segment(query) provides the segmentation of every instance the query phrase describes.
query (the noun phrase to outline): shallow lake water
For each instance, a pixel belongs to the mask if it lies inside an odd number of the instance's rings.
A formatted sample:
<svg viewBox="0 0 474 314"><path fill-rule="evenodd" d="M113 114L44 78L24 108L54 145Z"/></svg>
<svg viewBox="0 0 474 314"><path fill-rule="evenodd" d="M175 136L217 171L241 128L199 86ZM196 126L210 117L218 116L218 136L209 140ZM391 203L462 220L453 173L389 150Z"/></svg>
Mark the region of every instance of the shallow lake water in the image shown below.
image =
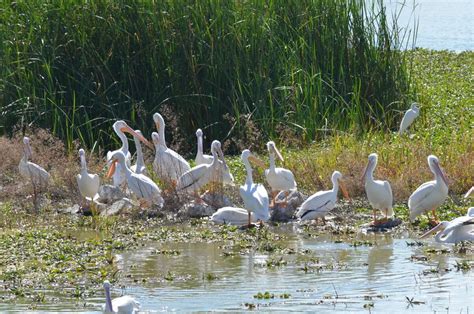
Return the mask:
<svg viewBox="0 0 474 314"><path fill-rule="evenodd" d="M264 254L251 251L242 253L232 251L222 243L144 243L142 248L116 255L121 276L128 284L123 290L115 286L112 292L113 297L128 294L138 298L144 312L177 311L245 311L250 304L263 311L316 311L320 313L337 311L394 313L401 312L458 313L472 313L474 309L474 272L470 270L464 271L455 269L456 261L474 260L473 255L446 253L426 253L427 249L451 249L429 241L423 246L406 245L413 242L408 232L379 234L359 234L356 239L361 242L359 246L351 246L352 240L340 242L341 236L329 236L325 233L309 237L304 228L290 224L274 228L276 232L286 235L286 240L282 243L286 250L282 253ZM43 304L37 310L60 311L91 311L95 307L99 312L104 301L102 292L83 300L57 298L53 304ZM26 310L22 305L2 304L0 310L14 309L18 311ZM275 297L270 299L258 299L253 296L267 291ZM422 303L409 305L407 297ZM163 250L168 252L176 251L180 254L157 254ZM281 266L268 266L272 260L276 265L282 258ZM289 298L281 298L282 294L289 294ZM423 256L430 257L424 261Z"/></svg>

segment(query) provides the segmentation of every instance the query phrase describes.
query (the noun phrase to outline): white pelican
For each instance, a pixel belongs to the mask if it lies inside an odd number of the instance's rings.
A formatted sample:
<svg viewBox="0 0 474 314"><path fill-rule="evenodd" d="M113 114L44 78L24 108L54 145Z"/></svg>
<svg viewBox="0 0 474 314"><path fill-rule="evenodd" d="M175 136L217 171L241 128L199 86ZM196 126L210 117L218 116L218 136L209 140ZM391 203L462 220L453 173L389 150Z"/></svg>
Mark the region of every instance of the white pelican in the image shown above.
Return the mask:
<svg viewBox="0 0 474 314"><path fill-rule="evenodd" d="M109 151L107 154L107 161L111 160L111 157L115 152L120 151L124 154L126 163L130 167L130 160L131 156L129 151L129 147L127 138L124 132L126 132L136 137L137 137L147 145L152 148L154 148L143 136L138 134L123 120L119 120L113 124L113 128L115 132L122 142L122 147L114 151ZM117 165L117 168L114 174L113 179L113 186L119 186L124 183L126 179L124 170L121 167L121 165Z"/></svg>
<svg viewBox="0 0 474 314"><path fill-rule="evenodd" d="M433 223L438 224L439 222L435 212L436 208L443 203L448 195L448 182L444 174L439 165L438 157L431 155L427 158L430 169L435 176L435 180L424 183L415 190L409 198L408 202L408 206L410 210L410 220L412 221L419 215L425 212L428 216L428 211L431 210L434 217Z"/></svg>
<svg viewBox="0 0 474 314"><path fill-rule="evenodd" d="M393 199L391 187L389 182L380 180L374 180L373 173L376 167L378 159L378 155L375 153L371 153L368 158L368 163L366 167L365 171L363 175L363 179L365 179L365 188L368 200L373 208L374 225L378 224L376 217L376 209L380 210L385 217L384 221L394 216L393 207L392 203Z"/></svg>
<svg viewBox="0 0 474 314"><path fill-rule="evenodd" d="M226 224L240 226L248 224L248 213L249 213L246 209L233 207L221 207L211 216L210 220L215 223L220 224ZM251 214L251 222L256 222L255 216L253 212Z"/></svg>
<svg viewBox="0 0 474 314"><path fill-rule="evenodd" d="M203 154L203 133L201 129L197 129L196 133L197 141L197 153L195 159L196 166L197 165L206 164L211 164L213 160L213 158L211 155Z"/></svg>
<svg viewBox="0 0 474 314"><path fill-rule="evenodd" d="M399 134L402 135L406 130L413 122L419 115L419 108L418 108L416 103L413 103L410 109L406 111L400 125Z"/></svg>
<svg viewBox="0 0 474 314"><path fill-rule="evenodd" d="M269 141L267 144L267 148L269 152L270 167L265 172L266 179L272 190L272 196L271 205L273 206L275 203L275 198L279 191L285 191L287 198L289 190L296 190L297 186L293 174L290 170L282 168L275 168L275 154L283 162L283 158L273 141ZM284 203L286 203L286 199L285 197Z"/></svg>
<svg viewBox="0 0 474 314"><path fill-rule="evenodd" d="M264 163L256 157L247 149L242 152L241 157L246 169L247 174L245 183L239 188L240 195L244 203L245 208L248 212L248 226L251 226L251 213L255 214L255 219L263 222L268 220L270 218L269 209L269 199L268 194L265 188L262 184L256 184L253 182L252 169L249 160L253 161L262 167L264 167Z"/></svg>
<svg viewBox="0 0 474 314"><path fill-rule="evenodd" d="M192 192L197 193L198 190L207 184L213 182L222 182L222 168L224 171L229 168L226 165L220 142L216 140L214 140L211 145L211 151L213 156L213 160L211 164L204 164L198 165L183 174L179 179L176 188L179 191ZM156 132L151 136L157 136ZM221 157L222 161L219 160L219 156Z"/></svg>
<svg viewBox="0 0 474 314"><path fill-rule="evenodd" d="M145 173L146 169L143 154L141 145L140 141L140 137L134 136L134 141L136 149L136 164L131 166L131 170L136 173L138 174ZM143 136L140 130L135 130L135 133L141 136Z"/></svg>
<svg viewBox="0 0 474 314"><path fill-rule="evenodd" d="M21 175L27 179L31 180L36 190L36 186L37 188L46 187L49 183L51 179L49 173L45 169L38 165L28 160L32 157L32 153L30 145L30 139L27 137L23 137L23 156L19 164L19 171Z"/></svg>
<svg viewBox="0 0 474 314"><path fill-rule="evenodd" d="M80 172L76 177L79 190L82 196L88 200L92 201L97 194L100 186L100 177L96 174L92 174L88 173L87 165L86 160L85 153L84 149L81 148L79 151L80 160L81 164L81 168Z"/></svg>
<svg viewBox="0 0 474 314"><path fill-rule="evenodd" d="M441 231L435 236L435 240L440 243L457 243L461 241L474 241L474 206L468 209L467 215L456 218L449 222L443 221L435 227L427 232L421 236L422 239L427 237L432 234Z"/></svg>
<svg viewBox="0 0 474 314"><path fill-rule="evenodd" d="M153 169L160 179L175 186L179 178L187 171L191 169L189 163L180 155L166 146L165 135L165 125L163 117L159 113L155 113L153 117L159 136L154 137L153 140L155 145L156 153L153 165Z"/></svg>
<svg viewBox="0 0 474 314"><path fill-rule="evenodd" d="M343 175L338 171L334 171L331 178L333 186L332 190L324 191L320 191L316 193L309 197L306 201L302 203L296 215L300 220L310 220L318 218L322 218L324 223L324 217L329 211L335 207L337 201L337 197L339 186L345 198L350 198L341 179Z"/></svg>
<svg viewBox="0 0 474 314"><path fill-rule="evenodd" d="M470 195L474 193L474 186L464 195L464 199L465 197L466 199L470 197Z"/></svg>
<svg viewBox="0 0 474 314"><path fill-rule="evenodd" d="M126 179L127 184L129 189L135 194L140 201L140 206L144 205L144 204L148 205L155 204L161 206L163 205L164 201L161 195L161 191L155 182L143 174L137 174L131 171L127 165L125 160L125 156L122 151L116 151L111 157L109 162L111 165L107 177L111 177L114 173L116 168L117 163L121 166L125 173Z"/></svg>
<svg viewBox="0 0 474 314"><path fill-rule="evenodd" d="M105 313L124 313L122 314L128 313L132 314L138 312L140 307L140 303L130 296L123 296L116 298L112 300L110 293L110 282L106 280L103 284L104 290L105 290L106 302L103 308Z"/></svg>

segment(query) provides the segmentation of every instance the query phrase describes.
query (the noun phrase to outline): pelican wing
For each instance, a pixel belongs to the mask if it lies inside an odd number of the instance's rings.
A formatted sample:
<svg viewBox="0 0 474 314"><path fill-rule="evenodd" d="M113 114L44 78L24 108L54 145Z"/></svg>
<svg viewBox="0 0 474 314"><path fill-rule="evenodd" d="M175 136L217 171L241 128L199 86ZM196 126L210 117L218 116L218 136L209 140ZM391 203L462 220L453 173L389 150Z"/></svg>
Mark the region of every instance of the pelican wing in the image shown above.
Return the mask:
<svg viewBox="0 0 474 314"><path fill-rule="evenodd" d="M138 311L140 307L140 303L133 298L134 297L128 296L126 295L112 300L112 305L114 312L119 313L135 313L135 311Z"/></svg>
<svg viewBox="0 0 474 314"><path fill-rule="evenodd" d="M197 154L195 160L196 165L207 164L211 164L213 160L213 157L209 155L205 154Z"/></svg>
<svg viewBox="0 0 474 314"><path fill-rule="evenodd" d="M267 220L269 215L268 211L269 205L268 193L263 185L259 184L252 184L250 185L246 184L241 186L239 190L242 199L247 210L255 213L256 215L263 220Z"/></svg>
<svg viewBox="0 0 474 314"><path fill-rule="evenodd" d="M436 181L430 181L423 184L415 190L409 198L408 202L408 206L410 210L410 219L413 219L425 211L430 209L429 207L428 200L433 191Z"/></svg>
<svg viewBox="0 0 474 314"><path fill-rule="evenodd" d="M383 181L383 185L386 192L387 198L388 198L387 201L389 205L387 212L387 217L389 218L394 216L393 205L393 195L390 183L387 181Z"/></svg>
<svg viewBox="0 0 474 314"><path fill-rule="evenodd" d="M295 189L297 185L295 181L293 173L290 170L282 168L277 168L278 172L277 172L281 178L282 184L286 186L287 188L287 190Z"/></svg>
<svg viewBox="0 0 474 314"><path fill-rule="evenodd" d="M128 179L128 183L129 187L135 195L139 198L146 199L155 203L159 205L163 203L163 200L161 196L161 191L157 185L153 180L146 176L142 174L132 174Z"/></svg>
<svg viewBox="0 0 474 314"><path fill-rule="evenodd" d="M221 207L212 215L210 220L215 223L222 224L239 225L246 225L248 222L248 212L246 209L233 207ZM251 222L256 222L254 213L251 213Z"/></svg>
<svg viewBox="0 0 474 314"><path fill-rule="evenodd" d="M177 185L177 190L190 191L196 191L209 182L210 178L210 165L206 164L202 164L197 166L196 166L189 170L184 173L179 179Z"/></svg>
<svg viewBox="0 0 474 314"><path fill-rule="evenodd" d="M313 219L309 217L317 217L322 216L334 207L336 202L333 190L327 191L321 191L316 193L309 197L306 201L302 203L299 210L296 215L298 217L302 220L309 219Z"/></svg>

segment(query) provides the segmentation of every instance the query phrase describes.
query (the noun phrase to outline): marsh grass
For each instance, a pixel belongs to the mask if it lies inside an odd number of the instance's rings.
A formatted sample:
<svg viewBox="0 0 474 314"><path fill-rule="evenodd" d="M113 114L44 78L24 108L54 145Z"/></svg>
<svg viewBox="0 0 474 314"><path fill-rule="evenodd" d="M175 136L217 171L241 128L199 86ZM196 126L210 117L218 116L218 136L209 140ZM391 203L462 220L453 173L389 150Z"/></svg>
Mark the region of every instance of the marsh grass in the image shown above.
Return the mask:
<svg viewBox="0 0 474 314"><path fill-rule="evenodd" d="M244 121L251 119L264 137L291 133L307 142L320 137L320 130L329 128L364 132L373 128L386 130L396 128L399 110L406 108L406 101L411 98L406 56L400 52L401 45L398 26L389 25L384 7L361 0L339 1L322 0L302 1L225 1L209 0L193 2L164 0L126 3L107 0L97 2L83 1L46 2L34 0L0 3L0 36L2 59L0 78L1 134L11 134L14 125L35 125L50 129L52 133L65 141L67 150L72 151L76 139L90 147L97 145L109 147L118 141L109 131L114 119L123 118L148 135L152 131L151 115L167 106L172 109L185 143L194 143L192 135L198 127L206 129L209 139L242 138L247 130ZM231 141L230 148L234 153L241 149ZM175 129L168 129L169 135L176 134ZM224 119L229 114L234 120Z"/></svg>

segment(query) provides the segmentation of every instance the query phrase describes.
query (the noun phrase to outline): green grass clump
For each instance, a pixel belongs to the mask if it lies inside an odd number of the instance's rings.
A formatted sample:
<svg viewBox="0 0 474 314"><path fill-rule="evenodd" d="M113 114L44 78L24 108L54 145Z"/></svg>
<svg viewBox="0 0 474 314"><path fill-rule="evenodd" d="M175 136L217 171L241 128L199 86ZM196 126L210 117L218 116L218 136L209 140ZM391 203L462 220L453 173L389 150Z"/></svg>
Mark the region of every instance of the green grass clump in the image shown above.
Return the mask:
<svg viewBox="0 0 474 314"><path fill-rule="evenodd" d="M184 144L194 143L194 130L203 126L209 138L244 137L248 121L254 122L265 137L291 133L309 142L319 136L319 130L329 128L364 131L374 128L391 129L397 126L398 111L407 107L406 102L411 96L405 55L401 53L398 28L388 24L386 10L379 5L371 5L363 0L335 1L330 0L292 1L225 1L209 0L192 2L166 0L137 2L103 1L33 1L1 2L0 7L0 35L2 63L0 75L0 134L10 134L14 125L31 123L51 129L54 134L65 140L70 150L75 138L91 147L96 142L104 146L110 145L111 123L119 118L129 121L133 127L149 134L153 127L151 116L155 111L161 111L174 130L173 142L177 142L180 134Z"/></svg>

